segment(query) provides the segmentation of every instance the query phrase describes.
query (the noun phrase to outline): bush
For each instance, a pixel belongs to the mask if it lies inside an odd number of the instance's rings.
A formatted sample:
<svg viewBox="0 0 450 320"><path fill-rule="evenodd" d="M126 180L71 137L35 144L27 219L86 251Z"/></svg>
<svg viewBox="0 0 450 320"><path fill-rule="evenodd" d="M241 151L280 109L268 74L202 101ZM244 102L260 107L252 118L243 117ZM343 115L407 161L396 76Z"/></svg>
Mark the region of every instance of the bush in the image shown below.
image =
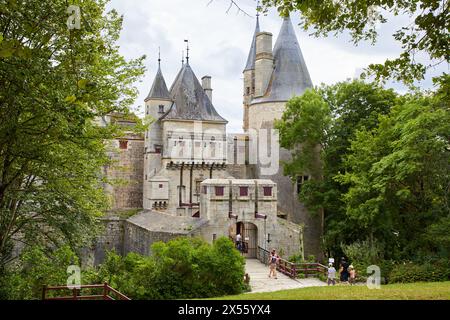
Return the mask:
<svg viewBox="0 0 450 320"><path fill-rule="evenodd" d="M247 288L244 283L244 270L245 260L235 248L233 243L228 238L219 238L212 246L201 239L191 238L179 238L165 243L159 242L152 245L153 256L146 257L133 253L128 254L124 259L111 251L108 255L106 261L99 268L97 273L93 273L89 276L98 283L105 281L109 282L115 288L133 299L176 299L201 298L241 293Z"/></svg>
<svg viewBox="0 0 450 320"><path fill-rule="evenodd" d="M389 283L401 283L424 282L435 282L446 281L450 280L450 265L448 261L441 260L433 263L418 264L410 262L394 266L389 276Z"/></svg>
<svg viewBox="0 0 450 320"><path fill-rule="evenodd" d="M381 245L375 242L371 246L368 241L360 241L347 245L340 245L346 257L348 257L350 263L354 266L358 273L365 273L368 266L372 265L376 265L380 266L383 261L381 252L382 252Z"/></svg>
<svg viewBox="0 0 450 320"><path fill-rule="evenodd" d="M244 272L245 260L235 248L233 242L226 238L219 238L212 246L201 239L189 238L179 238L166 243L158 242L152 246L153 256L144 256L134 253L130 253L124 258L112 251L108 253L104 263L96 268L82 270L82 284L99 284L107 282L114 288L133 299L174 299L201 298L237 294L249 289L244 282ZM68 247L63 247L52 252L45 252L44 248L36 246L24 252L16 266L7 270L2 270L0 274L0 299L40 299L43 285L54 286L66 285L68 277L67 270L68 265L79 265L78 259L74 252ZM92 294L95 290L83 290L83 294ZM57 295L66 295L62 291ZM50 296L56 293L50 292Z"/></svg>
<svg viewBox="0 0 450 320"><path fill-rule="evenodd" d="M295 254L297 255L293 255L288 258L288 261L294 263L303 263L304 261L301 255L302 254Z"/></svg>
<svg viewBox="0 0 450 320"><path fill-rule="evenodd" d="M42 289L44 285L51 286L66 285L69 276L67 272L68 266L80 264L76 255L68 246L64 246L52 252L40 246L35 246L29 248L21 254L19 261L13 266L7 269L1 277L0 284L2 288L0 295L1 299L23 300L26 299L41 299L42 293ZM49 293L50 296L55 293Z"/></svg>

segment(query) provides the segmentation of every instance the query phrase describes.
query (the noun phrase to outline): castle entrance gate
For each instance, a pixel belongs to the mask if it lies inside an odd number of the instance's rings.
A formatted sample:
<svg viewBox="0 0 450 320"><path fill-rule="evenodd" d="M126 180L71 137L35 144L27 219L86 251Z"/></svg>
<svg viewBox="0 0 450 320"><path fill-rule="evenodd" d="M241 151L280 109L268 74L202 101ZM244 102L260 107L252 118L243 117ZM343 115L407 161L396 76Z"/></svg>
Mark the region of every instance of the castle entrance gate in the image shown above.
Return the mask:
<svg viewBox="0 0 450 320"><path fill-rule="evenodd" d="M248 222L237 222L236 225L236 231L235 229L236 234L240 234L242 238L242 252L246 258L257 258L257 235L258 235L257 231L257 227L255 224Z"/></svg>

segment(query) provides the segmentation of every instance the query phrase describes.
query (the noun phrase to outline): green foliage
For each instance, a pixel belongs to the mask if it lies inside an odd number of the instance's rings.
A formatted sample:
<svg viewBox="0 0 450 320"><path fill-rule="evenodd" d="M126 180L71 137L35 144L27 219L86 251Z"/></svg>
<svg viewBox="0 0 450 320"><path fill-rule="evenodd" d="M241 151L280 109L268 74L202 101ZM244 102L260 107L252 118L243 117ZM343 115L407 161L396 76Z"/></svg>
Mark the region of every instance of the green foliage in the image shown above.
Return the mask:
<svg viewBox="0 0 450 320"><path fill-rule="evenodd" d="M100 267L97 273L90 275L90 281L100 283L106 281L123 293L134 299L179 299L209 297L243 292L246 288L244 281L244 269L245 261L229 239L223 237L216 240L212 246L200 239L194 238L179 238L165 243L159 242L152 245L152 256L146 257L131 253L123 258L112 252L108 254L106 261Z"/></svg>
<svg viewBox="0 0 450 320"><path fill-rule="evenodd" d="M10 261L13 243L18 238L28 246L38 243L59 246L68 242L73 248L85 245L96 235L96 220L107 208L101 177L102 166L109 164L104 141L121 135L119 128L115 125L100 127L95 124L97 119L113 112L129 113L128 107L135 99L137 91L133 85L143 74L143 57L129 62L121 56L117 45L123 18L115 11L105 12L107 1L99 0L73 1L69 4L79 5L81 9L81 29L69 30L66 24L68 3L64 0L2 1L0 3L0 171L0 268Z"/></svg>
<svg viewBox="0 0 450 320"><path fill-rule="evenodd" d="M312 212L324 208L325 218L324 245L330 256L339 256L346 251L363 268L372 263L381 263L383 258L388 260L419 259L425 257L448 257L450 251L448 233L450 210L450 194L448 190L450 183L450 131L449 76L440 78L441 87L434 93L415 93L402 96L373 84L356 81L323 87L290 101L285 114L277 125L280 129L280 141L283 146L294 151L293 160L285 165L285 171L292 177L300 176L317 168L322 175L305 183L302 187L300 198ZM318 153L320 147L320 162L308 155ZM309 103L317 104L319 111L306 107ZM314 128L305 122L315 117Z"/></svg>
<svg viewBox="0 0 450 320"><path fill-rule="evenodd" d="M293 154L293 160L284 164L284 175L296 177L295 173L299 170L305 172L309 172L316 177L320 176L321 172L320 162L317 155L318 148L325 144L326 133L329 127L331 120L331 116L329 107L320 94L314 90L307 90L302 96L291 99L287 104L286 109L280 121L277 121L276 126L280 133L280 145L284 148L298 151Z"/></svg>
<svg viewBox="0 0 450 320"><path fill-rule="evenodd" d="M373 265L379 265L383 260L383 246L376 242L371 244L369 241L357 241L347 245L342 244L341 246L345 256L348 258L350 263L361 273L362 271L364 274L368 266Z"/></svg>
<svg viewBox="0 0 450 320"><path fill-rule="evenodd" d="M389 283L401 283L424 282L435 282L446 281L450 280L450 265L448 260L443 260L432 263L416 264L411 262L407 263L401 264L394 266L389 276Z"/></svg>
<svg viewBox="0 0 450 320"><path fill-rule="evenodd" d="M335 180L336 176L347 170L344 160L356 131L362 128L373 128L377 126L379 114L388 114L390 108L398 98L392 90L386 90L377 85L358 81L338 83L332 86L323 86L289 102L284 116L278 124L280 131L280 142L282 146L289 148L294 151L293 161L284 165L286 173L295 178L311 171L320 172L321 174L303 184L300 198L313 213L321 209L325 210L325 230L324 241L326 249L334 256L341 256L340 243L350 243L356 240L361 240L361 232L357 225L348 224L345 205L342 200L342 196L349 188ZM320 161L316 158L320 147ZM317 154L315 158L311 156L306 157L305 155ZM319 106L317 111L315 105Z"/></svg>
<svg viewBox="0 0 450 320"><path fill-rule="evenodd" d="M449 39L450 15L447 3L437 0L429 0L423 1L415 0L399 1L385 0L353 1L338 1L330 0L314 1L292 0L262 0L263 11L267 11L269 7L276 7L281 15L285 16L294 11L300 12L300 25L305 30L312 29L314 36L326 36L331 33L337 34L348 30L355 44L365 40L375 43L378 35L377 30L377 24L382 24L388 22L388 15L392 21L397 15L407 15L411 17L413 22L403 26L394 32L393 37L401 46L403 50L398 58L386 60L385 64L373 64L369 66L368 71L379 79L393 78L411 84L416 79L422 79L426 70L432 65L423 65L414 58L419 53L426 53L431 61L443 62L449 60L450 44Z"/></svg>
<svg viewBox="0 0 450 320"><path fill-rule="evenodd" d="M443 244L429 242L429 233L440 232L436 227L449 213L449 195L450 173L449 169L450 157L449 147L450 119L450 110L447 105L443 106L441 100L434 97L413 97L404 97L403 102L394 107L389 116L381 116L379 126L372 130L362 130L358 132L351 146L352 153L348 155L346 163L349 170L336 179L351 186L344 197L348 217L352 225L358 225L370 235L384 241L386 253L398 253L402 258L413 257L422 254L438 254Z"/></svg>
<svg viewBox="0 0 450 320"><path fill-rule="evenodd" d="M41 246L33 246L24 251L21 256L21 264L9 270L1 275L1 280L0 299L12 299L16 300L31 299L40 299L42 295L42 289L44 285L51 286L56 286L65 285L69 276L66 269L71 265L79 265L78 259L69 246L64 246L52 252Z"/></svg>

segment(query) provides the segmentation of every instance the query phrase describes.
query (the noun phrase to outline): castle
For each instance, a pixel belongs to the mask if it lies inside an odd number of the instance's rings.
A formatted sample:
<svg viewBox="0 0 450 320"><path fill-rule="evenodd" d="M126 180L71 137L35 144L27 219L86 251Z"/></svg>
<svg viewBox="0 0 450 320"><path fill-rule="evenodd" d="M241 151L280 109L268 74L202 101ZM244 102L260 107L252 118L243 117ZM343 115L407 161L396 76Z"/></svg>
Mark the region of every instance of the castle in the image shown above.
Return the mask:
<svg viewBox="0 0 450 320"><path fill-rule="evenodd" d="M166 241L177 236L199 236L210 242L221 236L233 238L239 233L246 242L246 257L255 257L258 248L277 248L285 255L298 254L319 256L323 217L310 215L297 198L303 182L310 178L307 172L295 178L284 176L279 160L288 160L291 153L278 147L276 133L273 129L275 119L280 119L288 100L313 86L290 18L283 18L282 26L274 46L271 32L260 32L258 17L244 71L243 96L244 117L243 122L244 134L226 134L227 121L217 111L213 104L211 77L205 76L199 81L190 64L188 55L172 85L168 89L161 67L160 58L157 73L145 102L145 115L154 119L143 137L131 134L115 141L116 151L110 153L118 165L104 169L109 178L126 180L126 184L106 187L113 201L115 211L137 209L131 217L106 220L108 230L97 245L96 254L100 260L105 249L114 248L123 254L132 251L148 254L151 243L161 240ZM125 121L112 115L104 121Z"/></svg>

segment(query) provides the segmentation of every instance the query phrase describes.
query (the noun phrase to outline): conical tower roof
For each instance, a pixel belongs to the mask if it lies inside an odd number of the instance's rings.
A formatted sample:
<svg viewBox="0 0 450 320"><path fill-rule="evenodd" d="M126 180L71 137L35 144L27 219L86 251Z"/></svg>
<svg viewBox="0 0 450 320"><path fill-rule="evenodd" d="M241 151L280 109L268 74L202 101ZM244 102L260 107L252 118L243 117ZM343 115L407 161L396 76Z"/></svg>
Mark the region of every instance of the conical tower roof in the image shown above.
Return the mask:
<svg viewBox="0 0 450 320"><path fill-rule="evenodd" d="M150 99L157 99L170 100L170 95L160 67L159 65L158 70L151 88L149 93L146 99L144 100L146 101Z"/></svg>
<svg viewBox="0 0 450 320"><path fill-rule="evenodd" d="M257 16L257 20L255 30L253 37L251 47L248 56L246 65L244 71L250 70L254 70L255 69L256 51L256 36L260 31L259 20L259 16Z"/></svg>
<svg viewBox="0 0 450 320"><path fill-rule="evenodd" d="M275 67L265 95L261 98L255 100L254 102L282 101L286 101L295 96L301 95L307 89L313 86L309 73L300 48L290 17L283 18L283 23L273 51Z"/></svg>
<svg viewBox="0 0 450 320"><path fill-rule="evenodd" d="M185 63L182 67L175 80L170 92L171 98L174 102L168 112L159 119L166 120L172 119L183 120L214 121L226 123L228 122L218 114L209 98L204 91L199 81L188 63Z"/></svg>

